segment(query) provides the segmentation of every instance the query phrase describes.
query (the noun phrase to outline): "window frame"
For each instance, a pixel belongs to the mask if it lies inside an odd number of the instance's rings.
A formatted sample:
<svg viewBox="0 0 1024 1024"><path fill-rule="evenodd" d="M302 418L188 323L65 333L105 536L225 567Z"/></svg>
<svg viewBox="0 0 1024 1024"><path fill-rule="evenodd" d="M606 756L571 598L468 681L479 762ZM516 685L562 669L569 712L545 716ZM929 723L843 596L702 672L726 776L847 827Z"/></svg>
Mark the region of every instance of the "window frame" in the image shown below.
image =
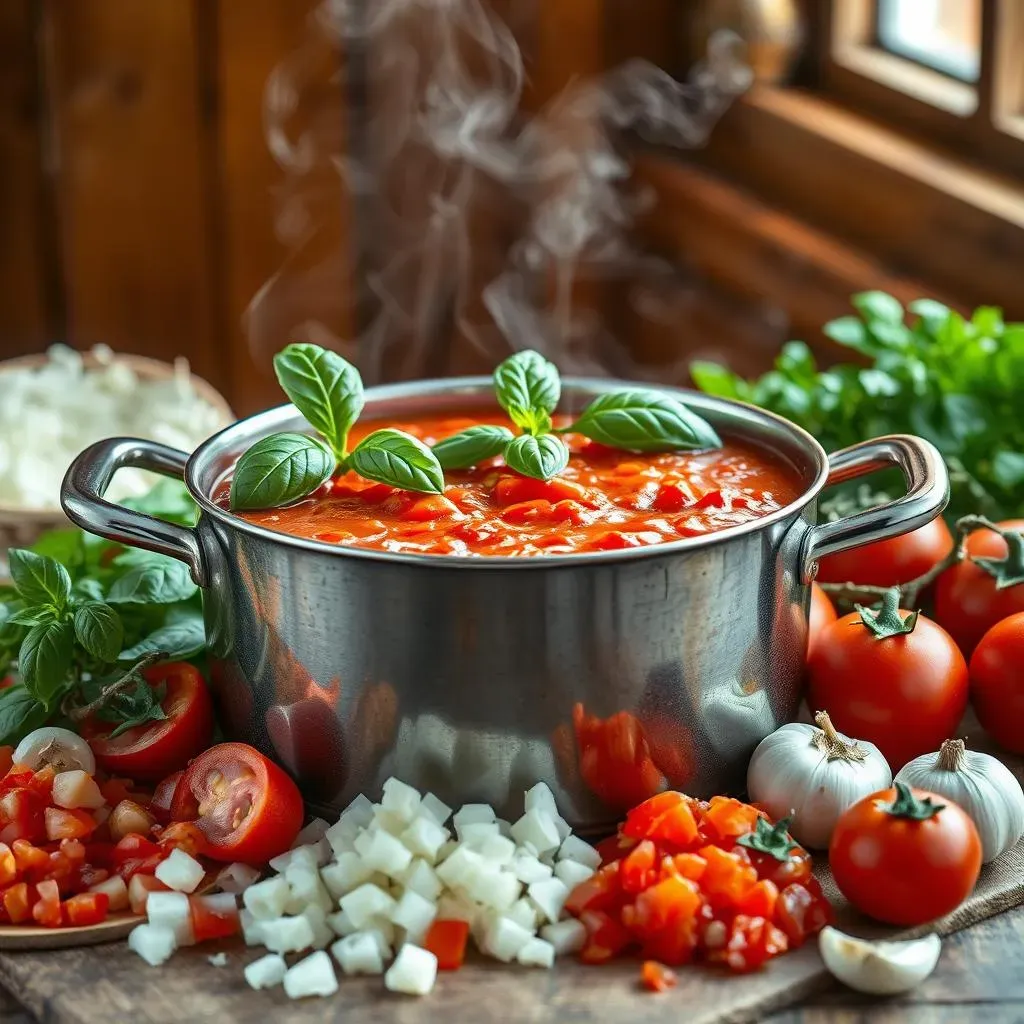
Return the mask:
<svg viewBox="0 0 1024 1024"><path fill-rule="evenodd" d="M874 0L835 0L829 3L806 4L807 19L817 23L811 37L817 40L812 86L818 93L909 135L929 141L979 166L1024 177L1024 53L1015 63L1008 48L1017 40L1024 51L1024 5L1017 0L981 0L981 56L978 82L968 83L881 48L878 44Z"/></svg>

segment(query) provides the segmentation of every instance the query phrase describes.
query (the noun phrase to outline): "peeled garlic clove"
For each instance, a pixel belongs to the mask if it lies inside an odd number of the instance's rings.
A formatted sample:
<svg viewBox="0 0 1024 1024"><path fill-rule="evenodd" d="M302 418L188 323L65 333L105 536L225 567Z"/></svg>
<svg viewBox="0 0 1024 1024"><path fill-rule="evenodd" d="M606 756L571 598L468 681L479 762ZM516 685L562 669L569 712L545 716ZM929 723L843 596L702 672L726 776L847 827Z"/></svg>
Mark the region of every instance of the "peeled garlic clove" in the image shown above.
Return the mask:
<svg viewBox="0 0 1024 1024"><path fill-rule="evenodd" d="M819 938L819 949L827 970L841 982L854 990L873 995L890 995L908 991L924 981L935 969L941 950L941 939L935 934L914 940L871 942L855 938L830 927L823 928Z"/></svg>
<svg viewBox="0 0 1024 1024"><path fill-rule="evenodd" d="M91 748L82 737L67 729L56 727L42 727L26 735L18 745L13 755L13 763L37 770L45 764L51 765L58 773L73 770L82 770L93 776L96 771L96 763Z"/></svg>

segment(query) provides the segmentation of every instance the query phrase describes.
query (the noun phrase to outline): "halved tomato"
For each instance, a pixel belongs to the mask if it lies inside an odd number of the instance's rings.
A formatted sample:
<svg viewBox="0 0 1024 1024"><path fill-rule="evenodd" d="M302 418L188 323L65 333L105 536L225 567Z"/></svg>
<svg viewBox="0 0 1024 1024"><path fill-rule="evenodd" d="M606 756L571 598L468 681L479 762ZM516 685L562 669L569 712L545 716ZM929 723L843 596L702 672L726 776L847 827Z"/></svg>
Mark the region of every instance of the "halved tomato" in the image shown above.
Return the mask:
<svg viewBox="0 0 1024 1024"><path fill-rule="evenodd" d="M166 693L160 705L166 718L131 728L116 737L111 737L116 725L91 718L82 724L81 731L89 743L100 767L109 772L139 779L160 779L181 768L208 745L212 736L214 719L212 700L205 682L196 667L184 662L170 662L145 669L143 675L152 687L166 684Z"/></svg>
<svg viewBox="0 0 1024 1024"><path fill-rule="evenodd" d="M212 859L260 864L290 849L302 825L304 810L302 798L293 780L279 767L253 748L241 743L224 743L214 747L199 756L189 765L176 790L172 808L172 817L179 822L195 821L209 844L207 852Z"/></svg>

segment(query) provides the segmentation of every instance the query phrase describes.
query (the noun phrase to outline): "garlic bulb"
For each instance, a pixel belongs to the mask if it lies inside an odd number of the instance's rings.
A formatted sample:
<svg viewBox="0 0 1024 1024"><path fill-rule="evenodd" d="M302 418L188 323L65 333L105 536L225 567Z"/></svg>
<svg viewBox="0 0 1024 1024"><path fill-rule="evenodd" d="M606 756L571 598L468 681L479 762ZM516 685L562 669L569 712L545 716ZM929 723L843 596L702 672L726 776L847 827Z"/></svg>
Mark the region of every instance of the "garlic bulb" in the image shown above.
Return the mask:
<svg viewBox="0 0 1024 1024"><path fill-rule="evenodd" d="M923 938L904 941L870 942L851 937L828 925L819 935L819 949L826 967L839 981L858 991L876 995L890 995L907 991L919 984L932 973L938 961L941 950L941 941L935 933Z"/></svg>
<svg viewBox="0 0 1024 1024"><path fill-rule="evenodd" d="M801 723L786 724L764 739L755 750L748 767L747 784L750 800L764 806L773 820L791 816L789 831L798 842L813 849L827 849L838 817L860 798L891 786L892 776L885 758L874 744L852 740L836 731L826 713L818 712L815 717L817 727Z"/></svg>
<svg viewBox="0 0 1024 1024"><path fill-rule="evenodd" d="M58 772L80 769L92 775L96 770L96 763L91 748L83 738L70 730L58 727L42 727L27 734L18 745L13 755L13 762L35 770L48 763Z"/></svg>
<svg viewBox="0 0 1024 1024"><path fill-rule="evenodd" d="M960 806L974 821L982 842L984 863L989 863L1015 844L1024 834L1024 791L1013 773L998 759L988 754L966 750L963 740L944 740L938 753L925 754L913 760L899 771L896 780L947 798Z"/></svg>

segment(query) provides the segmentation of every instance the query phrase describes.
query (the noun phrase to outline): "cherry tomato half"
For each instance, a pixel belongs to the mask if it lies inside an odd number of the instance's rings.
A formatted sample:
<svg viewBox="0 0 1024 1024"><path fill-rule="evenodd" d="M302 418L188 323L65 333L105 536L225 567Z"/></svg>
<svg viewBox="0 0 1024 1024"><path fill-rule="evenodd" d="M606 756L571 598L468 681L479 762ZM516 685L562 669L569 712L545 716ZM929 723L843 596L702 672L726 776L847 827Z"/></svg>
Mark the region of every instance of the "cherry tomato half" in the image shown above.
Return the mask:
<svg viewBox="0 0 1024 1024"><path fill-rule="evenodd" d="M968 700L968 675L965 660L948 632L922 615L911 633L878 638L862 623L858 612L840 618L820 635L808 662L808 703L814 710L826 710L838 731L876 744L895 771L920 754L937 750L942 740L950 737L959 724Z"/></svg>
<svg viewBox="0 0 1024 1024"><path fill-rule="evenodd" d="M945 557L953 547L953 536L941 516L911 532L822 558L819 563L817 578L818 582L839 583L853 582L857 584L888 587L905 583L920 577Z"/></svg>
<svg viewBox="0 0 1024 1024"><path fill-rule="evenodd" d="M1024 611L1024 583L999 589L995 578L971 559L976 557L1002 559L1007 557L1007 543L998 533L982 528L969 534L965 543L967 558L943 572L935 583L935 618L952 636L967 658L987 630L1006 617ZM999 522L1001 528L1024 533L1024 518Z"/></svg>
<svg viewBox="0 0 1024 1024"><path fill-rule="evenodd" d="M829 861L837 886L856 908L879 921L902 926L923 924L953 911L972 892L981 868L982 849L977 830L969 816L951 800L919 790L909 790L918 805L908 814L900 814L896 787L873 794L859 801L839 817L830 846ZM939 810L921 820L913 814L926 799Z"/></svg>
<svg viewBox="0 0 1024 1024"><path fill-rule="evenodd" d="M1020 668L1024 663L1024 613L1019 613L1002 620L985 633L972 654L969 667L971 700L980 724L1002 747L1015 753L1024 753L1024 677Z"/></svg>
<svg viewBox="0 0 1024 1024"><path fill-rule="evenodd" d="M288 850L292 845L302 825L304 811L303 800L295 783L282 769L253 748L241 743L223 743L215 746L198 756L187 768L174 795L172 817L177 821L195 821L208 840L207 853L212 859L260 864Z"/></svg>
<svg viewBox="0 0 1024 1024"><path fill-rule="evenodd" d="M212 736L214 719L212 701L206 684L195 667L185 662L171 662L147 668L142 675L152 687L166 683L166 693L161 705L166 718L132 728L111 739L113 724L94 719L84 722L81 731L93 751L98 765L111 774L141 779L159 779L180 768L208 745Z"/></svg>

